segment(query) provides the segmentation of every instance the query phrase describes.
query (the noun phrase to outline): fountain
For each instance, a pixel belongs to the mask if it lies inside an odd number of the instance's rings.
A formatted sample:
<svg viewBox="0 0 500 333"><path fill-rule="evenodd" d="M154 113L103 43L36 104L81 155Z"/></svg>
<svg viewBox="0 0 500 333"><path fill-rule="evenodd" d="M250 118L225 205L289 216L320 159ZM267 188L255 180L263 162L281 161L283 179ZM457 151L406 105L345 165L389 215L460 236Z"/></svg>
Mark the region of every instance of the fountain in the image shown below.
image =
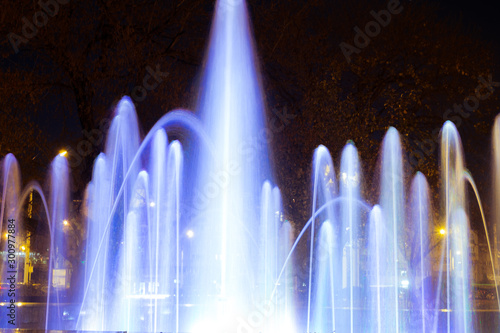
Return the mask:
<svg viewBox="0 0 500 333"><path fill-rule="evenodd" d="M312 211L302 230L293 230L291 223L284 219L280 190L273 184L266 139L269 135L265 120L265 110L246 6L243 0L218 0L204 70L197 117L185 110L174 110L163 116L141 141L133 102L126 96L117 105L104 150L96 159L84 200L86 225L85 268L76 287L82 292L75 305L68 307L61 286L54 284L54 275L60 268L69 240L65 233L69 196L69 169L64 154L57 156L51 166L48 201L38 183L29 183L21 193L19 168L14 156L6 155L1 168L1 231L4 235L7 219L14 219L19 226L17 233L22 234L23 210L27 196L35 192L40 197L49 230L50 246L47 294L43 320L37 324L40 329L95 331L193 332L465 332L481 331L470 297L472 286L466 182L471 184L481 205L472 177L466 172L461 144L457 129L450 121L443 125L441 148L443 229L439 235L432 218L429 186L423 173L415 174L409 190L405 189L404 154L397 130L390 127L381 145L379 198L362 198L363 174L355 143L348 142L344 148L338 174L327 147L319 146L313 154ZM298 279L294 256L301 241L308 245L306 279ZM493 135L495 171L500 168L500 121L497 117ZM169 138L170 130L184 128L188 138L184 143ZM9 310L4 304L0 308L0 328L11 328L6 320ZM438 263L430 259L431 240L437 237ZM7 264L4 258L1 268L2 283L6 278ZM495 194L499 193L500 176L495 172ZM429 284L436 264L438 282ZM1 241L5 253L9 253L8 241ZM496 264L489 245L492 268ZM21 320L14 327L25 328Z"/></svg>

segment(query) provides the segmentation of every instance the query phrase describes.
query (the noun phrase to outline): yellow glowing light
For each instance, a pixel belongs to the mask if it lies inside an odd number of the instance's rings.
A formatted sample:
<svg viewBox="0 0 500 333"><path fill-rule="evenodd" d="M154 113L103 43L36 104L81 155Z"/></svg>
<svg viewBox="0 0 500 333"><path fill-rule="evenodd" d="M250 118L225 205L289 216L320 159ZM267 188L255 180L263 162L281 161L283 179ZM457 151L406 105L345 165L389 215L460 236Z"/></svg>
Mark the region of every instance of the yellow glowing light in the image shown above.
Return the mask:
<svg viewBox="0 0 500 333"><path fill-rule="evenodd" d="M442 227L439 231L439 232L441 235L445 235L446 234L446 230L443 228Z"/></svg>
<svg viewBox="0 0 500 333"><path fill-rule="evenodd" d="M63 220L63 222L64 226L70 225L69 224L68 220Z"/></svg>
<svg viewBox="0 0 500 333"><path fill-rule="evenodd" d="M66 156L68 152L65 150L61 150L59 153L59 155L64 157L65 156Z"/></svg>
<svg viewBox="0 0 500 333"><path fill-rule="evenodd" d="M18 302L17 305L19 307L20 307L24 304L22 302Z"/></svg>
<svg viewBox="0 0 500 333"><path fill-rule="evenodd" d="M20 247L22 251L25 251L26 249L24 245Z"/></svg>
<svg viewBox="0 0 500 333"><path fill-rule="evenodd" d="M8 238L8 233L6 233L8 232L4 233L4 237L7 238Z"/></svg>

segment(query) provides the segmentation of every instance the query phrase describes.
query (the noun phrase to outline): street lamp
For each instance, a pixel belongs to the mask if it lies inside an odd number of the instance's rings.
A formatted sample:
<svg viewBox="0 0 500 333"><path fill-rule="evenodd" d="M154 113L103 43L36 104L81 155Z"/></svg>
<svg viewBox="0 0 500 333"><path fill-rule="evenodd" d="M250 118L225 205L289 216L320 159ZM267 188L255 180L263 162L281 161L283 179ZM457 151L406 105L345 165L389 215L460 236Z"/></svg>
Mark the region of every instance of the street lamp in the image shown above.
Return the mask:
<svg viewBox="0 0 500 333"><path fill-rule="evenodd" d="M442 228L439 230L439 232L441 235L445 235L446 233L446 229Z"/></svg>
<svg viewBox="0 0 500 333"><path fill-rule="evenodd" d="M63 150L65 149L61 150L59 153L59 156L63 156L62 157L66 156L68 152L66 151L68 150Z"/></svg>
<svg viewBox="0 0 500 333"><path fill-rule="evenodd" d="M63 225L65 226L69 225L69 224L68 220L63 220Z"/></svg>
<svg viewBox="0 0 500 333"><path fill-rule="evenodd" d="M193 238L194 236L194 232L192 230L188 230L186 233L186 236L189 238Z"/></svg>

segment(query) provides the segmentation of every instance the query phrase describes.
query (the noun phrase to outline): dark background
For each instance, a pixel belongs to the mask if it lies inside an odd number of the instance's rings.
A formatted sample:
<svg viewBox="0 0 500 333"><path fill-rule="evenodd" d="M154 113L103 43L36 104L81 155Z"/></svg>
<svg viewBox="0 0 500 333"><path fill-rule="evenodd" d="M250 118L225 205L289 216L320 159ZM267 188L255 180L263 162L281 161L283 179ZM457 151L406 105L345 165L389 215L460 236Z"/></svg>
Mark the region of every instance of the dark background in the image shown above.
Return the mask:
<svg viewBox="0 0 500 333"><path fill-rule="evenodd" d="M335 166L339 166L342 147L350 138L355 142L363 162L364 195L370 203L376 202L378 150L385 131L392 125L399 130L405 150L407 185L415 171L421 171L428 177L433 193L433 204L437 208L440 189L438 148L433 146L432 132L442 127L444 111L473 93L479 78L491 74L494 82L498 79L499 33L496 5L494 1L401 1L403 13L392 16L391 22L348 64L339 46L341 42L353 44L355 26L362 28L372 19L369 12L387 8L387 2L362 0L264 1L250 0L248 5L253 25L269 118L285 111L296 116L270 143L277 185L282 189L286 214L299 227L306 221L310 210L310 171L313 151L321 143L331 150ZM141 101L135 103L144 135L166 111L181 107L196 111L198 86L215 2L202 0L166 1L108 1L88 0L60 4L57 13L15 52L9 40L10 32L22 37L23 16L33 23L33 15L41 9L36 1L4 1L0 10L0 156L13 152L20 162L24 183L33 178L45 183L49 163L61 149L77 149L80 142L86 139L81 132L99 129L102 121L112 117L113 107L121 96L131 94L135 87L140 86L149 66L170 74ZM488 213L491 206L491 128L498 109L499 88L468 117L455 120L463 141L467 165L477 182ZM102 149L102 144L97 144L72 170L72 196L81 200L86 183L90 180L93 160ZM471 204L472 226L480 226L476 204ZM422 158L412 162L412 152L423 152Z"/></svg>

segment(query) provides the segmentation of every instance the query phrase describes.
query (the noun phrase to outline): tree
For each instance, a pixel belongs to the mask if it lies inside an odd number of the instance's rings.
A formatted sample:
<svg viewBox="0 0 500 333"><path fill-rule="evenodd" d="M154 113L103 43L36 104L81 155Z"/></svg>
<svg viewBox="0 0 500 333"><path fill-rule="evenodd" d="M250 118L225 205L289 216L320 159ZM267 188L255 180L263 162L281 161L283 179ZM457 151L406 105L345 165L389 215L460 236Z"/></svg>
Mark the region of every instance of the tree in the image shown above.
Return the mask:
<svg viewBox="0 0 500 333"><path fill-rule="evenodd" d="M288 184L283 187L285 205L294 219L305 221L309 215L310 163L313 150L320 143L329 148L338 170L341 151L347 140L353 140L363 162L364 197L372 204L378 201L378 153L382 139L389 126L395 126L400 133L408 168L405 187L409 188L410 175L419 169L428 177L434 196L433 205L438 208L439 180L438 133L444 121L449 119L455 122L461 134L469 139L465 145L465 150L471 149L484 132L495 111L499 95L491 94L472 112L454 110L454 104L464 104L469 96L474 96L476 87L485 79L491 78L495 65L491 46L479 38L476 32L467 32L458 21L444 19L436 7L426 2L403 2L386 18L390 6L384 1L370 2L361 0L347 3L313 1L284 8L279 6L279 1L272 2L272 11L285 10L277 21L267 17L262 20L269 25L256 26L256 37L262 53L272 104L286 106L298 115L273 142L278 184ZM351 54L342 49L348 44L357 50ZM270 24L274 24L279 28L271 29Z"/></svg>
<svg viewBox="0 0 500 333"><path fill-rule="evenodd" d="M136 105L141 122L147 129L169 109L189 106L192 80L199 66L213 6L201 0L157 1L96 1L42 0L38 1L9 1L3 4L1 14L0 35L4 36L0 43L0 99L2 106L0 117L0 156L12 151L20 160L25 180L36 179L43 183L51 161L61 146L68 145L75 151L88 134L100 129L101 120L112 117L109 108L124 95L130 95ZM72 192L73 199L81 199L91 175L94 159L103 147L102 142L92 146L92 151L82 155L83 162L72 168L73 180ZM84 245L85 234L84 221L72 215L80 210L74 207L67 230L73 241L65 256L72 264L74 271L79 269ZM76 113L82 134L74 136L75 128L51 128L63 134L43 133L33 124L42 117L64 118L63 124L69 123ZM62 135L72 135L73 139L57 142ZM47 144L48 136L52 142Z"/></svg>
<svg viewBox="0 0 500 333"><path fill-rule="evenodd" d="M31 110L35 112L52 113L68 118L75 110L84 133L96 129L101 119L109 116L109 107L124 94L131 95L138 106L139 116L148 129L166 110L174 107L187 106L190 81L200 62L200 45L204 45L204 29L208 26L210 14L206 1L196 0L186 0L162 2L154 1L97 1L72 2L60 0L49 0L37 2L27 1L16 2L10 1L3 5L0 34L6 36L1 43L0 97L6 110ZM84 181L79 190L83 190L85 183L90 180L93 160L101 147L94 147L94 151L88 155L82 168Z"/></svg>
<svg viewBox="0 0 500 333"><path fill-rule="evenodd" d="M10 153L14 155L18 161L21 167L22 173L33 175L37 178L40 177L48 164L49 149L46 138L39 127L32 121L28 115L22 114L18 109L10 110L4 107L0 112L0 161L6 155ZM28 99L31 97L19 93L18 98L23 99ZM9 74L6 81L8 81L17 74ZM10 89L16 89L20 87L11 86Z"/></svg>

